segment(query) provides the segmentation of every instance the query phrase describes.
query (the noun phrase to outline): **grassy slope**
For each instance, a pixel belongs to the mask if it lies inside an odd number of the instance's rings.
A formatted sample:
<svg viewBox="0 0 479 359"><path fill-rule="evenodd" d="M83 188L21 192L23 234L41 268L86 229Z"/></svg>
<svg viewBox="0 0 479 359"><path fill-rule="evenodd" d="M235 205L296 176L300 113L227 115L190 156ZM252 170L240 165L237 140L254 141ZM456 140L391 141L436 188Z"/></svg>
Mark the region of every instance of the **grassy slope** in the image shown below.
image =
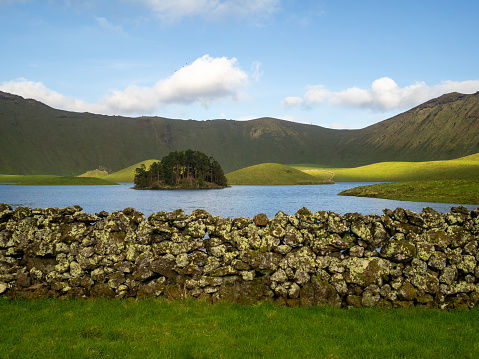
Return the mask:
<svg viewBox="0 0 479 359"><path fill-rule="evenodd" d="M260 163L310 163L333 167L349 167L388 161L417 161L450 159L479 152L479 142L477 138L479 131L479 94L471 95L450 94L429 102L395 117L361 130L335 130L269 118L263 118L250 121L233 121L221 120L207 121L177 120L161 118L131 118L116 116L105 116L56 110L33 100L28 100L0 92L0 132L2 136L0 143L0 172L7 174L52 174L72 176L103 166L117 171L147 158L160 158L172 151L191 149L198 150L215 158L221 165L225 173Z"/></svg>
<svg viewBox="0 0 479 359"><path fill-rule="evenodd" d="M415 181L386 183L357 187L338 193L341 195L382 198L395 200L428 202L434 202L464 204L479 204L479 180L444 180L442 181Z"/></svg>
<svg viewBox="0 0 479 359"><path fill-rule="evenodd" d="M479 310L447 311L408 309L383 310L376 308L355 308L347 310L327 307L276 308L271 304L252 305L248 306L223 303L213 305L200 301L181 301L169 303L161 300L144 300L136 301L99 299L93 300L61 300L57 299L15 300L0 298L0 321L5 324L0 327L0 350L2 358L193 358L474 358L479 356L478 335Z"/></svg>
<svg viewBox="0 0 479 359"><path fill-rule="evenodd" d="M479 152L477 139L479 135L479 92L472 95L465 95L457 93L450 93L429 101L399 115L358 131L356 135L347 142L343 143L343 146L349 146L352 151L367 164L390 161L429 161L446 160L460 157ZM354 167L349 165L343 167Z"/></svg>
<svg viewBox="0 0 479 359"><path fill-rule="evenodd" d="M15 183L21 185L115 185L115 182L99 178L87 177L67 177L48 175L0 175L0 183Z"/></svg>
<svg viewBox="0 0 479 359"><path fill-rule="evenodd" d="M327 169L335 173L334 180L337 182L386 182L409 181L436 180L479 180L479 153L453 160L443 161L411 162L384 162L353 168L320 168ZM323 175L319 168L314 165L290 165L313 175Z"/></svg>
<svg viewBox="0 0 479 359"><path fill-rule="evenodd" d="M102 178L108 175L108 172L103 170L95 169L96 170L91 170L86 172L82 174L77 176L78 177L87 177Z"/></svg>
<svg viewBox="0 0 479 359"><path fill-rule="evenodd" d="M301 171L288 166L274 163L266 163L252 166L226 174L226 176L230 185L287 185L310 184L320 184L327 181L325 178L319 178L305 173Z"/></svg>
<svg viewBox="0 0 479 359"><path fill-rule="evenodd" d="M107 180L118 182L133 182L136 168L140 167L141 163L142 164L146 165L145 166L147 170L153 162L159 162L159 160L149 159L151 160L145 160L128 167L121 170L108 175L104 177L103 178Z"/></svg>
<svg viewBox="0 0 479 359"><path fill-rule="evenodd" d="M469 204L479 204L479 153L454 160L444 161L414 162L387 162L354 168L338 169L329 169L336 174L334 180L338 181L367 182L395 182L374 185L357 187L340 193L342 195L373 197L398 200ZM315 166L301 165L296 165L295 168L302 169L313 175L320 172Z"/></svg>
<svg viewBox="0 0 479 359"><path fill-rule="evenodd" d="M101 166L117 171L137 162L150 158L161 158L172 151L191 149L197 150L215 158L221 165L225 173L254 164L265 162L297 162L302 158L308 162L317 163L318 153L331 152L337 140L338 131L314 126L267 118L248 121L234 121L220 120L208 121L178 120L154 117L131 118L116 116L105 116L56 110L33 100L25 100L19 97L0 93L0 132L2 136L0 143L0 173L11 174L40 174L77 175Z"/></svg>

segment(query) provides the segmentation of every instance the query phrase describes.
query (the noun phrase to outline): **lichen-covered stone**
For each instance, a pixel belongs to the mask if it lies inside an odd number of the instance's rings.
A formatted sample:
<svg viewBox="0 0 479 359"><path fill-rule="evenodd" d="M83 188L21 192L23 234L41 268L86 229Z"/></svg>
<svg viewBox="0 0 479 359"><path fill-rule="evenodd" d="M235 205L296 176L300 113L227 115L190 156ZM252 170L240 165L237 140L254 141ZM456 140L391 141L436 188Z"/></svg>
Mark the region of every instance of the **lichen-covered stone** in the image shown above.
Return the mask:
<svg viewBox="0 0 479 359"><path fill-rule="evenodd" d="M470 232L468 232L462 228L458 226L449 226L446 233L451 242L451 244L452 248L461 247L462 247L466 244L474 239Z"/></svg>
<svg viewBox="0 0 479 359"><path fill-rule="evenodd" d="M301 270L307 272L314 272L315 268L315 264L316 256L313 252L309 247L301 247L293 249L290 253L286 254L285 258L288 265L291 269L296 270ZM282 260L278 256L277 259Z"/></svg>
<svg viewBox="0 0 479 359"><path fill-rule="evenodd" d="M328 227L328 231L332 233L342 234L348 232L348 227L345 220L341 218L341 216L340 215L333 212L329 212L328 215L328 221L327 219Z"/></svg>
<svg viewBox="0 0 479 359"><path fill-rule="evenodd" d="M414 244L406 240L391 240L382 247L380 252L380 256L388 259L394 262L407 262L411 260L416 254L416 248Z"/></svg>
<svg viewBox="0 0 479 359"><path fill-rule="evenodd" d="M354 307L359 308L363 306L362 301L362 297L358 295L349 295L346 297L346 301L348 305Z"/></svg>
<svg viewBox="0 0 479 359"><path fill-rule="evenodd" d="M303 207L297 211L295 215L296 215L296 217L299 221L308 223L309 224L313 224L316 222L315 215L314 213L307 208L305 207Z"/></svg>
<svg viewBox="0 0 479 359"><path fill-rule="evenodd" d="M325 305L335 307L341 307L341 298L336 290L331 284L320 281L313 278L311 282L313 290L313 303L316 305Z"/></svg>
<svg viewBox="0 0 479 359"><path fill-rule="evenodd" d="M447 258L445 253L439 251L435 251L430 257L428 261L428 265L433 269L440 271L444 269L446 265Z"/></svg>
<svg viewBox="0 0 479 359"><path fill-rule="evenodd" d="M474 273L477 263L475 257L471 255L462 255L461 260L456 266L458 270L465 274L472 273Z"/></svg>
<svg viewBox="0 0 479 359"><path fill-rule="evenodd" d="M218 296L221 300L241 304L249 304L266 301L271 301L275 294L258 278L251 281L238 281L231 283L227 283L218 289Z"/></svg>
<svg viewBox="0 0 479 359"><path fill-rule="evenodd" d="M312 251L321 255L325 255L334 252L338 252L349 248L351 243L344 240L336 233L323 235L324 234L320 233L311 243L311 247Z"/></svg>
<svg viewBox="0 0 479 359"><path fill-rule="evenodd" d="M379 258L362 258L350 257L344 261L346 271L344 276L346 281L349 283L357 284L365 287L379 282L384 277L389 275L391 268L391 264L386 260Z"/></svg>
<svg viewBox="0 0 479 359"><path fill-rule="evenodd" d="M429 207L425 207L422 211L422 217L424 221L424 224L426 228L441 228L445 225L445 220L442 214L439 213L433 209Z"/></svg>
<svg viewBox="0 0 479 359"><path fill-rule="evenodd" d="M427 261L428 261L431 256L435 251L435 249L434 245L426 241L418 241L417 243L416 241L417 256L420 260Z"/></svg>
<svg viewBox="0 0 479 359"><path fill-rule="evenodd" d="M401 300L406 301L410 301L414 300L417 296L417 294L416 290L413 285L409 282L405 282L401 287L398 292L398 298Z"/></svg>
<svg viewBox="0 0 479 359"><path fill-rule="evenodd" d="M373 236L371 232L371 226L370 226L365 223L361 221L356 221L351 224L351 232L363 240L368 243L372 242L373 238Z"/></svg>
<svg viewBox="0 0 479 359"><path fill-rule="evenodd" d="M268 223L268 218L266 214L265 213L261 213L256 215L255 215L253 219L254 224L259 227L263 227L267 225Z"/></svg>
<svg viewBox="0 0 479 359"><path fill-rule="evenodd" d="M451 240L443 229L432 229L425 233L426 237L426 240L436 246L437 249L443 250L449 246L451 242Z"/></svg>
<svg viewBox="0 0 479 359"><path fill-rule="evenodd" d="M288 225L286 229L286 232L283 241L284 244L290 246L296 246L300 245L303 241L303 236L301 232L297 229L289 225Z"/></svg>

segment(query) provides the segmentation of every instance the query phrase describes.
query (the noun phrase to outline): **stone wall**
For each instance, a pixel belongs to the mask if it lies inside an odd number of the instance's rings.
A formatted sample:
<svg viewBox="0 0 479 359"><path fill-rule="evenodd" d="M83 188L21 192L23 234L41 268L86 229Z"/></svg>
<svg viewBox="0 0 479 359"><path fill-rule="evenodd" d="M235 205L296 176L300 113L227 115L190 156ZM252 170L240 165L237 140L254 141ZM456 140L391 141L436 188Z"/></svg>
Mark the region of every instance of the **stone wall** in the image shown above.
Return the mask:
<svg viewBox="0 0 479 359"><path fill-rule="evenodd" d="M233 219L214 216L203 210L197 210L188 215L182 210L155 213L148 218L131 207L112 213L102 212L94 215L83 212L81 207L34 209L19 207L14 210L6 204L0 204L0 292L2 296L35 298L42 297L77 297L142 298L163 296L170 300L192 297L215 302L224 300L240 303L253 303L259 301L274 301L277 305L302 306L312 305L401 307L420 306L434 308L471 308L479 302L479 208L471 212L462 206L452 208L450 213L442 214L428 207L417 213L405 209L385 210L383 216L352 213L342 215L325 211L312 212L304 207L292 216L279 211L271 220L263 213L252 218L240 217Z"/></svg>

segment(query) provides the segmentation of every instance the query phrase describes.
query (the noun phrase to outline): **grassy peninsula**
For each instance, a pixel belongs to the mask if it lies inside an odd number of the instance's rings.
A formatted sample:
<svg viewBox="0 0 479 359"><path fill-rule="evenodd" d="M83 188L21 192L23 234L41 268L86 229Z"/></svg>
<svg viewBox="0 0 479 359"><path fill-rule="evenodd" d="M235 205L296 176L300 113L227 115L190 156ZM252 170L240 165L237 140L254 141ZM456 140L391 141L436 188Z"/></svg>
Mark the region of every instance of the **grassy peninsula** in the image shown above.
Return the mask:
<svg viewBox="0 0 479 359"><path fill-rule="evenodd" d="M56 299L16 300L0 298L0 320L5 323L0 330L0 350L3 358L42 358L46 356L58 358L213 358L404 358L471 358L479 356L479 346L477 342L479 313L478 308L462 311L444 311L413 309L382 310L378 308L357 308L348 310L326 307L275 308L271 303L247 306L224 303L213 305L200 301L179 301L170 303L156 299L136 301L98 299L94 300L60 300Z"/></svg>
<svg viewBox="0 0 479 359"><path fill-rule="evenodd" d="M414 181L390 183L384 183L357 187L343 191L338 195L365 197L369 197L408 201L431 202L467 204L479 204L479 180L444 180L442 181Z"/></svg>

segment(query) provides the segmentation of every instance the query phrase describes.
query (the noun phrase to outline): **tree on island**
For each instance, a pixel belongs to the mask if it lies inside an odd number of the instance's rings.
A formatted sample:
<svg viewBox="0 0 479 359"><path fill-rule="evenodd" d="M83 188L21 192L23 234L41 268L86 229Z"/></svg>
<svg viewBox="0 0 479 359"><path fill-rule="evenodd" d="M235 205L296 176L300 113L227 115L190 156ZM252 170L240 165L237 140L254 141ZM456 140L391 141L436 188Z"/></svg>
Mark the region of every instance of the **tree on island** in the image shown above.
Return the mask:
<svg viewBox="0 0 479 359"><path fill-rule="evenodd" d="M189 150L179 152L175 151L166 156L159 162L154 162L147 171L144 164L135 170L134 189L161 189L184 188L221 188L227 186L227 180L220 165L213 157L209 157L202 152Z"/></svg>

